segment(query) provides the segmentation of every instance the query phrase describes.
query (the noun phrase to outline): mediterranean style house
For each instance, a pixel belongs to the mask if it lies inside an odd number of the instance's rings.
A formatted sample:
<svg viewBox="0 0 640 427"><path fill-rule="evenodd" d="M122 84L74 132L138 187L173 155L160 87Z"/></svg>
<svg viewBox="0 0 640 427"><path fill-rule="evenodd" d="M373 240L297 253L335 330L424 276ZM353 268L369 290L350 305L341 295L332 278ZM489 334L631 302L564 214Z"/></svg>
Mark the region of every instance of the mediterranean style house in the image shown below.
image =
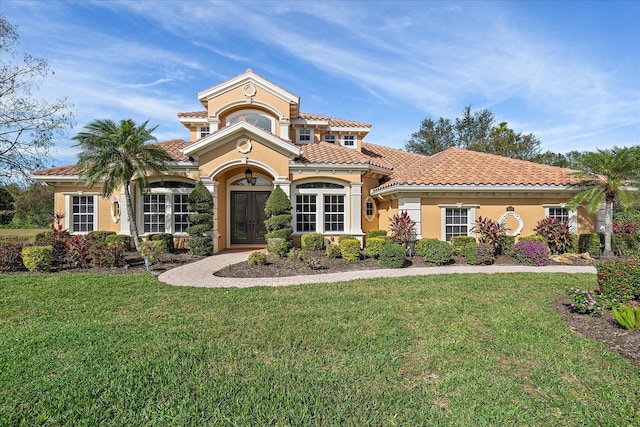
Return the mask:
<svg viewBox="0 0 640 427"><path fill-rule="evenodd" d="M416 238L436 238L447 241L454 236L472 234L471 229L480 216L506 223L510 235L529 235L538 220L550 216L569 221L575 233L594 232L597 220L582 210L568 211L566 204L573 194L570 184L574 181L571 170L455 148L451 148L431 156L425 156L364 141L371 124L302 112L299 97L249 70L244 73L197 93L203 111L177 113L179 120L189 131L189 140L176 139L157 143L173 156L169 173L149 178L150 189L134 193L133 201L136 218L142 236L157 233L172 233L175 237L185 236L187 225L187 196L198 181L202 181L214 198L214 225L211 233L215 252L233 248L258 247L265 244L264 203L275 186L280 186L292 202L294 239L298 245L301 234L313 232L322 233L329 239L351 234L362 241L368 230L387 229L393 215L405 210L416 223ZM65 213L65 226L71 233L86 233L93 230L109 230L128 235L129 225L124 210L124 192L107 200L100 196L99 187L87 188L73 165L34 171L34 178L55 188L55 210Z"/></svg>

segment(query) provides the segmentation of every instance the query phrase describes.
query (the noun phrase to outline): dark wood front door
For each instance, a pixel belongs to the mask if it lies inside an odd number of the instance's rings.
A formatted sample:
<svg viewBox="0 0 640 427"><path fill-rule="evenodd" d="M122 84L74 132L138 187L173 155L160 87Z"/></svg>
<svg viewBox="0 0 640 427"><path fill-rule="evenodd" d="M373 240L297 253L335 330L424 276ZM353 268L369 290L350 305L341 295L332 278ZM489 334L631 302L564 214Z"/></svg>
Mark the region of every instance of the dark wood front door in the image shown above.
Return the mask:
<svg viewBox="0 0 640 427"><path fill-rule="evenodd" d="M264 224L265 217L264 208L266 201L271 192L255 191L231 191L231 244L266 244L265 236L266 232Z"/></svg>

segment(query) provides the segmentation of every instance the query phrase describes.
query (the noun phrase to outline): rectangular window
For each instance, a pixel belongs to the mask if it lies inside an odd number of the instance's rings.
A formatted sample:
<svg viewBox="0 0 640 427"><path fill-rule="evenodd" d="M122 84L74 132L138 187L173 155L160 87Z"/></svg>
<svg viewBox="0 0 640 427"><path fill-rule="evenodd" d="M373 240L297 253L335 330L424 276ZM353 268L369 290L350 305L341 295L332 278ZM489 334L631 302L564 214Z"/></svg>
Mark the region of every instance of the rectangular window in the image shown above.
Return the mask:
<svg viewBox="0 0 640 427"><path fill-rule="evenodd" d="M344 195L324 195L324 232L331 232L344 231L345 204L344 203Z"/></svg>
<svg viewBox="0 0 640 427"><path fill-rule="evenodd" d="M162 233L166 232L165 220L166 206L165 194L145 194L143 202L143 213L144 233Z"/></svg>
<svg viewBox="0 0 640 427"><path fill-rule="evenodd" d="M188 194L174 194L173 198L174 208L174 233L186 233L186 230L189 226L188 222L188 218L189 212L187 208L188 202Z"/></svg>
<svg viewBox="0 0 640 427"><path fill-rule="evenodd" d="M347 147L355 147L355 136L351 135L346 135L344 136L343 137L343 145Z"/></svg>
<svg viewBox="0 0 640 427"><path fill-rule="evenodd" d="M298 142L301 144L307 144L312 142L312 137L311 130L309 129L300 129L298 135Z"/></svg>
<svg viewBox="0 0 640 427"><path fill-rule="evenodd" d="M452 236L467 236L469 231L468 218L468 208L446 208L445 213L445 237L446 241L450 241Z"/></svg>
<svg viewBox="0 0 640 427"><path fill-rule="evenodd" d="M567 209L566 208L558 207L549 207L548 210L548 217L552 217L562 222L565 221L569 222L569 213Z"/></svg>
<svg viewBox="0 0 640 427"><path fill-rule="evenodd" d="M202 126L204 127L200 127L199 130L200 138L204 137L205 136L209 135L210 131L210 127L206 126Z"/></svg>
<svg viewBox="0 0 640 427"><path fill-rule="evenodd" d="M317 212L316 195L296 195L296 232L316 232L316 218Z"/></svg>
<svg viewBox="0 0 640 427"><path fill-rule="evenodd" d="M89 232L94 230L94 196L72 196L72 232L84 233Z"/></svg>
<svg viewBox="0 0 640 427"><path fill-rule="evenodd" d="M324 141L328 143L335 144L336 142L336 136L334 135L325 135L324 137Z"/></svg>

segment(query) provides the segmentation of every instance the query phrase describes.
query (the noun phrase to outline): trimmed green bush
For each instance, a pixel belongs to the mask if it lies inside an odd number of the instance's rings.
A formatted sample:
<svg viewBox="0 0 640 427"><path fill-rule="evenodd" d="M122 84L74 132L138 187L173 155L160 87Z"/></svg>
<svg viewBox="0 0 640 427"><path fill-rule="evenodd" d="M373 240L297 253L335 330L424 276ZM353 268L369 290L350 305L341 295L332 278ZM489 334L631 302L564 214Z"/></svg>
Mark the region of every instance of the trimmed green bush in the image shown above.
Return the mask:
<svg viewBox="0 0 640 427"><path fill-rule="evenodd" d="M405 247L401 244L388 242L381 247L378 261L382 265L388 268L401 268L405 266L406 260L406 251Z"/></svg>
<svg viewBox="0 0 640 427"><path fill-rule="evenodd" d="M148 265L150 266L156 263L158 260L165 247L164 242L159 240L157 241L152 241L148 240L141 243L141 247L140 254L146 260Z"/></svg>
<svg viewBox="0 0 640 427"><path fill-rule="evenodd" d="M291 237L293 230L291 226L292 214L291 216L292 206L290 200L280 186L276 186L269 196L265 204L264 212L267 217L264 223L267 231L265 235L267 242L267 248L268 252L277 254L281 257L285 256L293 246L293 242Z"/></svg>
<svg viewBox="0 0 640 427"><path fill-rule="evenodd" d="M501 244L499 252L501 254L507 254L515 243L516 237L511 235L505 235Z"/></svg>
<svg viewBox="0 0 640 427"><path fill-rule="evenodd" d="M600 251L601 245L600 247L601 242L599 234L595 233L585 233L579 235L578 240L578 253L589 253L593 257L599 257L601 252Z"/></svg>
<svg viewBox="0 0 640 427"><path fill-rule="evenodd" d="M382 237L387 237L387 231L385 230L379 229L375 229L367 232L366 236L367 238Z"/></svg>
<svg viewBox="0 0 640 427"><path fill-rule="evenodd" d="M108 267L115 268L119 267L122 263L124 255L124 249L123 245L117 242L108 243L96 242L90 247L89 251L92 261L92 265L95 267Z"/></svg>
<svg viewBox="0 0 640 427"><path fill-rule="evenodd" d="M369 237L366 239L365 252L367 256L374 258L378 258L382 247L387 241L387 237L379 236L377 237Z"/></svg>
<svg viewBox="0 0 640 427"><path fill-rule="evenodd" d="M106 241L107 244L112 244L116 243L122 246L124 251L132 251L133 249L132 241L132 237L128 235L120 234L113 235L107 236Z"/></svg>
<svg viewBox="0 0 640 427"><path fill-rule="evenodd" d="M340 243L345 240L358 240L355 236L349 235L342 235L338 237L338 243Z"/></svg>
<svg viewBox="0 0 640 427"><path fill-rule="evenodd" d="M612 236L612 249L614 253L620 256L625 257L630 257L638 255L640 251L640 236L636 234L624 233L613 233Z"/></svg>
<svg viewBox="0 0 640 427"><path fill-rule="evenodd" d="M104 243L108 237L109 236L116 235L116 232L112 231L99 231L95 230L97 231L92 231L88 233L88 236L98 242L102 242Z"/></svg>
<svg viewBox="0 0 640 427"><path fill-rule="evenodd" d="M339 245L335 244L328 244L326 247L325 252L327 257L333 259L342 257L341 256L341 250Z"/></svg>
<svg viewBox="0 0 640 427"><path fill-rule="evenodd" d="M259 265L264 265L267 263L267 259L266 255L262 252L261 251L257 251L251 253L248 258L248 265L252 266Z"/></svg>
<svg viewBox="0 0 640 427"><path fill-rule="evenodd" d="M519 236L518 238L518 242L522 242L535 241L544 243L546 246L547 242L544 237L537 235L530 235L528 236Z"/></svg>
<svg viewBox="0 0 640 427"><path fill-rule="evenodd" d="M267 251L269 254L273 254L277 255L282 258L286 256L289 252L292 247L292 243L289 239L273 237L268 239L267 240Z"/></svg>
<svg viewBox="0 0 640 427"><path fill-rule="evenodd" d="M341 254L342 258L348 261L359 261L361 256L360 249L360 243L357 239L353 238L351 239L343 239L339 244Z"/></svg>
<svg viewBox="0 0 640 427"><path fill-rule="evenodd" d="M22 250L25 244L21 242L6 242L1 244L0 245L0 271L5 272L16 271L20 271L25 269L22 259Z"/></svg>
<svg viewBox="0 0 640 427"><path fill-rule="evenodd" d="M301 236L301 244L302 250L306 251L310 251L323 250L325 245L324 244L324 236L319 233L308 233Z"/></svg>
<svg viewBox="0 0 640 427"><path fill-rule="evenodd" d="M45 246L27 246L23 247L21 253L23 262L25 266L29 271L34 272L34 271L45 272L50 271L52 267L53 251L53 247L49 245Z"/></svg>
<svg viewBox="0 0 640 427"><path fill-rule="evenodd" d="M208 236L196 236L188 238L188 244L190 253L195 256L210 256L213 252L213 244L212 237Z"/></svg>
<svg viewBox="0 0 640 427"><path fill-rule="evenodd" d="M172 253L175 251L174 242L172 234L168 233L159 233L155 234L152 234L147 237L151 241L159 241L163 242L164 246L164 252L168 252Z"/></svg>
<svg viewBox="0 0 640 427"><path fill-rule="evenodd" d="M266 239L273 238L280 238L291 241L290 246L293 247L293 244L291 236L292 234L292 229L293 228L289 227L288 228L278 229L280 230L275 230L269 233L267 233L269 237Z"/></svg>
<svg viewBox="0 0 640 427"><path fill-rule="evenodd" d="M452 252L452 248L449 243L438 239L429 238L427 239L421 239L415 242L415 252L424 259L425 263L432 265L443 265L449 263L451 260Z"/></svg>
<svg viewBox="0 0 640 427"><path fill-rule="evenodd" d="M494 249L492 244L486 243L475 243L467 246L464 253L467 264L472 265L490 265L494 263L495 259L495 254Z"/></svg>
<svg viewBox="0 0 640 427"><path fill-rule="evenodd" d="M476 239L471 236L453 236L450 241L452 249L452 254L459 256L464 256L464 253L467 246L476 243Z"/></svg>
<svg viewBox="0 0 640 427"><path fill-rule="evenodd" d="M634 299L640 299L640 261L636 260L608 260L599 262L596 264L597 272L597 290L601 294L615 305L626 303Z"/></svg>
<svg viewBox="0 0 640 427"><path fill-rule="evenodd" d="M188 240L190 253L196 256L207 256L213 254L213 242L211 237L204 234L213 230L213 198L211 194L201 181L198 181L196 185L188 197L188 210L193 213L188 216L188 221L190 225L186 230L187 234L192 237Z"/></svg>

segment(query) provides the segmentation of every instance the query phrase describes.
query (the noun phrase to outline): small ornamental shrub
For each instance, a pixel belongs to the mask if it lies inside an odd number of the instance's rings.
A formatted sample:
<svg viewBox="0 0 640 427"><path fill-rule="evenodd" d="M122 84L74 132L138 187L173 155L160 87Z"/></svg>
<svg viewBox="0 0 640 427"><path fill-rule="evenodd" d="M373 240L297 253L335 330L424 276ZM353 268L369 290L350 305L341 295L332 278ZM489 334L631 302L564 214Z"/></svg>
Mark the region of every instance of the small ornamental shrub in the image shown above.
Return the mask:
<svg viewBox="0 0 640 427"><path fill-rule="evenodd" d="M415 222L410 217L407 211L403 209L398 216L396 213L390 220L389 229L391 238L394 242L402 244L406 248L408 248L409 244L415 237Z"/></svg>
<svg viewBox="0 0 640 427"><path fill-rule="evenodd" d="M387 237L387 231L385 230L379 229L375 229L373 230L369 230L366 235L367 238L380 237Z"/></svg>
<svg viewBox="0 0 640 427"><path fill-rule="evenodd" d="M475 243L477 244L467 245L465 252L465 257L467 264L472 265L490 265L494 263L495 259L495 254L493 245L488 243Z"/></svg>
<svg viewBox="0 0 640 427"><path fill-rule="evenodd" d="M566 221L561 221L553 217L546 217L535 224L534 231L537 235L544 238L552 254L561 254L567 252L571 245L572 241L569 223Z"/></svg>
<svg viewBox="0 0 640 427"><path fill-rule="evenodd" d="M94 239L86 237L82 235L74 235L64 240L68 248L67 255L67 265L73 268L87 268L90 263L90 248L95 243Z"/></svg>
<svg viewBox="0 0 640 427"><path fill-rule="evenodd" d="M572 288L569 292L569 296L572 300L571 307L572 311L577 313L590 315L599 317L602 315L603 307L601 303L597 299L597 298L588 291L576 288Z"/></svg>
<svg viewBox="0 0 640 427"><path fill-rule="evenodd" d="M453 255L463 256L465 251L466 246L476 243L476 239L471 236L452 236L450 242L452 247L452 251Z"/></svg>
<svg viewBox="0 0 640 427"><path fill-rule="evenodd" d="M116 232L112 231L92 231L88 233L88 237L90 237L96 241L105 243L108 236L116 235Z"/></svg>
<svg viewBox="0 0 640 427"><path fill-rule="evenodd" d="M640 235L635 234L623 233L612 234L612 249L615 254L619 256L626 257L632 257L638 255L640 252ZM632 223L634 226L636 225Z"/></svg>
<svg viewBox="0 0 640 427"><path fill-rule="evenodd" d="M431 238L429 239L421 239L416 241L414 249L416 253L423 258L425 263L431 265L443 265L448 263L451 261L452 251L451 245L447 242Z"/></svg>
<svg viewBox="0 0 640 427"><path fill-rule="evenodd" d="M175 252L174 242L172 234L168 233L158 233L156 234L152 234L147 237L151 241L159 241L163 242L164 248L163 252L168 252L172 253Z"/></svg>
<svg viewBox="0 0 640 427"><path fill-rule="evenodd" d="M213 198L211 194L201 181L198 181L196 185L188 196L188 203L187 207L190 212L194 212L187 217L189 225L186 231L190 238L188 241L190 253L196 256L207 256L213 254L213 241L211 236L205 235L213 229Z"/></svg>
<svg viewBox="0 0 640 427"><path fill-rule="evenodd" d="M122 264L124 255L124 249L123 245L117 242L107 243L99 242L95 242L89 249L93 267L106 267L117 268Z"/></svg>
<svg viewBox="0 0 640 427"><path fill-rule="evenodd" d="M327 269L327 266L323 264L320 260L314 257L312 257L307 263L308 267L312 270L322 270Z"/></svg>
<svg viewBox="0 0 640 427"><path fill-rule="evenodd" d="M16 242L8 242L0 244L0 271L5 272L16 271L20 271L25 269L22 259L22 250L24 246L24 243Z"/></svg>
<svg viewBox="0 0 640 427"><path fill-rule="evenodd" d="M634 299L640 299L640 261L636 260L612 260L598 262L596 266L597 270L597 289L600 294L612 303L613 306L626 303Z"/></svg>
<svg viewBox="0 0 640 427"><path fill-rule="evenodd" d="M264 253L260 251L256 251L251 253L248 258L248 265L253 266L257 266L266 265L267 261L267 257Z"/></svg>
<svg viewBox="0 0 640 427"><path fill-rule="evenodd" d="M196 237L190 237L188 240L188 244L191 255L196 256L210 256L213 252L213 244L212 237L208 236L198 236Z"/></svg>
<svg viewBox="0 0 640 427"><path fill-rule="evenodd" d="M635 226L635 233L640 232L640 209L631 209L615 213L615 219L614 223L617 222L623 227L623 230L626 229L626 232L632 233L632 229L630 225L624 225L631 221Z"/></svg>
<svg viewBox="0 0 640 427"><path fill-rule="evenodd" d="M45 272L50 271L52 267L53 251L53 246L26 246L22 248L22 257L25 267L32 272L38 271L39 272Z"/></svg>
<svg viewBox="0 0 640 427"><path fill-rule="evenodd" d="M71 236L65 231L64 231L59 233L50 232L38 233L35 242L35 246L51 246L53 251L52 254L52 268L62 268L67 260L68 251L68 247L65 240Z"/></svg>
<svg viewBox="0 0 640 427"><path fill-rule="evenodd" d="M301 244L302 250L306 251L310 251L323 250L324 248L324 236L319 233L308 233L301 236Z"/></svg>
<svg viewBox="0 0 640 427"><path fill-rule="evenodd" d="M532 241L541 242L545 244L546 246L546 240L544 237L537 235L530 235L528 236L519 236L517 240L519 241L517 242L528 242Z"/></svg>
<svg viewBox="0 0 640 427"><path fill-rule="evenodd" d="M500 248L500 254L507 254L511 248L515 243L516 236L509 235L505 235Z"/></svg>
<svg viewBox="0 0 640 427"><path fill-rule="evenodd" d="M148 240L141 243L141 249L140 254L145 260L146 265L150 266L154 264L158 261L160 256L164 250L164 241L152 241Z"/></svg>
<svg viewBox="0 0 640 427"><path fill-rule="evenodd" d="M638 227L634 221L630 220L623 221L625 222L617 221L613 221L613 233L618 234L638 234Z"/></svg>
<svg viewBox="0 0 640 427"><path fill-rule="evenodd" d="M492 245L494 251L499 251L506 235L506 227L504 223L497 222L489 218L480 216L471 230L472 232L477 233L479 243L486 243Z"/></svg>
<svg viewBox="0 0 640 427"><path fill-rule="evenodd" d="M354 239L343 239L339 244L340 249L341 257L347 261L359 261L361 256L360 249L360 243L357 239L353 238Z"/></svg>
<svg viewBox="0 0 640 427"><path fill-rule="evenodd" d="M369 237L366 239L365 250L366 255L372 258L378 258L381 248L387 241L386 237L378 236L380 237Z"/></svg>
<svg viewBox="0 0 640 427"><path fill-rule="evenodd" d="M291 216L292 206L290 200L280 186L276 186L269 196L265 203L264 212L267 218L264 223L267 232L265 236L269 253L276 253L283 258L294 245L291 237L293 230L291 225L292 215ZM271 243L271 239L278 239Z"/></svg>
<svg viewBox="0 0 640 427"><path fill-rule="evenodd" d="M325 252L327 257L331 259L341 258L341 250L339 245L335 244L328 244L326 247Z"/></svg>
<svg viewBox="0 0 640 427"><path fill-rule="evenodd" d="M634 307L624 306L618 308L614 307L612 310L612 314L620 326L621 326L625 329L635 329L640 328L640 307Z"/></svg>
<svg viewBox="0 0 640 427"><path fill-rule="evenodd" d="M289 239L281 238L274 237L267 240L267 253L279 256L280 258L284 258L289 252L292 247L292 243Z"/></svg>
<svg viewBox="0 0 640 427"><path fill-rule="evenodd" d="M515 243L508 254L509 257L518 263L528 265L541 266L546 264L549 262L548 253L548 248L546 244L539 241L532 240L528 241L520 241Z"/></svg>
<svg viewBox="0 0 640 427"><path fill-rule="evenodd" d="M106 237L106 243L109 244L116 243L121 245L124 251L132 251L133 249L132 240L131 236L122 234L111 235Z"/></svg>
<svg viewBox="0 0 640 427"><path fill-rule="evenodd" d="M382 266L389 268L401 268L405 266L406 260L406 250L404 246L398 243L388 242L381 247L378 261Z"/></svg>
<svg viewBox="0 0 640 427"><path fill-rule="evenodd" d="M340 243L345 240L358 240L355 236L349 235L342 235L338 237L338 243Z"/></svg>
<svg viewBox="0 0 640 427"><path fill-rule="evenodd" d="M578 240L578 253L589 253L590 256L595 257L599 257L601 252L601 242L599 234L595 233L587 233L583 234L580 234Z"/></svg>

